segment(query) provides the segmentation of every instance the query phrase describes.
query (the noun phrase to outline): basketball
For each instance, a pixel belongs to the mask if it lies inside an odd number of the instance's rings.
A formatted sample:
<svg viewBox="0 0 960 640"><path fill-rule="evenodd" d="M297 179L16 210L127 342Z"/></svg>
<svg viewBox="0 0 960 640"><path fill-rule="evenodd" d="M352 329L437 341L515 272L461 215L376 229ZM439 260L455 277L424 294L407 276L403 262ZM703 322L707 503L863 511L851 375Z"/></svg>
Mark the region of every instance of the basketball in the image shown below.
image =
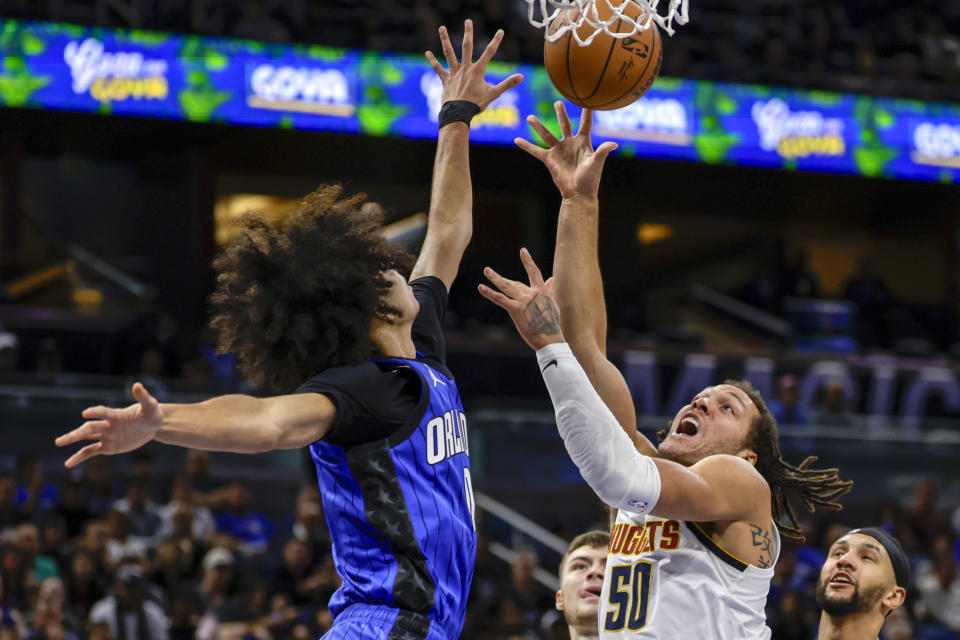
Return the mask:
<svg viewBox="0 0 960 640"><path fill-rule="evenodd" d="M563 96L578 106L598 110L614 110L630 104L639 98L651 87L659 72L662 60L661 40L657 27L650 18L649 28L623 38L616 38L603 31L599 32L589 45L582 46L577 43L570 31L553 42L546 39L544 49L544 63L552 83ZM631 0L597 0L596 5L597 17L602 21L608 19L614 11L609 4L613 4L625 15L637 21L642 15L642 8ZM633 31L633 25L621 17L608 27L613 32ZM551 32L566 22L564 14L560 12L550 26ZM578 28L579 35L585 39L593 28L586 22ZM575 8L567 18L574 21L579 15ZM629 6L616 5L619 1Z"/></svg>

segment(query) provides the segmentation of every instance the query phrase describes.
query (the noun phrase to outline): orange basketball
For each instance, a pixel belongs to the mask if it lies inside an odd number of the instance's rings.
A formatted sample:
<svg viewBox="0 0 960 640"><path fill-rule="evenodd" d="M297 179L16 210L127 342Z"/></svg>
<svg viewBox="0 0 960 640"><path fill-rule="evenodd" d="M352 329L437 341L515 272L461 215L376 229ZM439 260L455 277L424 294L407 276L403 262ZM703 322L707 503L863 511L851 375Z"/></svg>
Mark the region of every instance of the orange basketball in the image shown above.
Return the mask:
<svg viewBox="0 0 960 640"><path fill-rule="evenodd" d="M655 23L651 19L649 28L622 38L616 38L602 31L586 46L579 45L570 31L553 42L546 40L544 50L545 66L552 83L563 96L578 106L598 110L612 110L626 106L641 97L652 85L660 70L662 58L661 40ZM614 12L611 5L621 9L620 13L638 21L642 15L641 7L631 0L596 0L597 16L602 20L608 19ZM614 32L629 32L635 27L623 18L618 18L607 28ZM577 30L580 37L585 40L594 28L585 22ZM547 29L554 30L564 23L562 12L553 21ZM578 16L578 10L572 9L569 18L574 21Z"/></svg>

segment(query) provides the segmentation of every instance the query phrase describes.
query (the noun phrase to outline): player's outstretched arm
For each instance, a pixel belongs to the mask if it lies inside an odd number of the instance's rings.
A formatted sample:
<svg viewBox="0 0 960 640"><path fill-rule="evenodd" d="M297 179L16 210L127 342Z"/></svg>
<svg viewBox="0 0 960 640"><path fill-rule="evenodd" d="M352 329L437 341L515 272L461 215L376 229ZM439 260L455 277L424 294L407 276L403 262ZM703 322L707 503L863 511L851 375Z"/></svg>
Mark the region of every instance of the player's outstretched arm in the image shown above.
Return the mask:
<svg viewBox="0 0 960 640"><path fill-rule="evenodd" d="M606 156L618 146L607 141L594 151L591 139L592 111L584 109L576 136L562 102L557 101L555 107L562 136L559 140L532 114L527 120L549 148L545 149L520 138L516 139L516 144L545 164L563 198L560 210L554 260L556 298L561 313L563 333L595 388L639 450L647 455L654 452L653 445L636 430L636 414L632 398L621 373L606 357L606 338L607 320L598 253L598 189Z"/></svg>
<svg viewBox="0 0 960 640"><path fill-rule="evenodd" d="M96 455L111 455L132 451L153 440L167 444L206 450L242 453L255 453L275 449L303 447L322 438L330 428L336 416L336 406L327 396L320 394L300 394L263 398L241 395L220 396L200 403L184 404L159 403L140 382L133 384L132 393L137 402L125 408L91 407L83 411L84 425L55 439L57 447L93 440L67 459L64 466L73 467Z"/></svg>
<svg viewBox="0 0 960 640"><path fill-rule="evenodd" d="M613 507L637 513L652 513L661 517L698 521L726 521L751 518L760 510L770 508L770 495L768 485L749 462L734 456L711 456L690 468L644 454L636 448L591 383L584 370L565 341L561 329L561 314L552 296L551 281L545 282L529 254L524 250L521 255L528 274L529 285L508 279L487 268L485 274L495 288L480 284L479 290L482 295L507 311L526 343L537 351L537 360L555 408L558 429L570 456L587 482L602 501Z"/></svg>
<svg viewBox="0 0 960 640"><path fill-rule="evenodd" d="M449 290L457 274L462 256L472 235L472 189L469 166L469 118L483 110L506 91L518 85L523 79L522 75L515 74L496 85L489 85L485 79L487 65L497 51L504 34L502 30L498 31L479 58L473 62L473 21L465 21L461 57L458 61L445 27L440 27L440 39L448 67L446 70L431 52L426 52L426 57L443 83L441 119L434 169L427 232L421 252L410 278L433 275L441 279ZM448 118L464 118L445 123Z"/></svg>

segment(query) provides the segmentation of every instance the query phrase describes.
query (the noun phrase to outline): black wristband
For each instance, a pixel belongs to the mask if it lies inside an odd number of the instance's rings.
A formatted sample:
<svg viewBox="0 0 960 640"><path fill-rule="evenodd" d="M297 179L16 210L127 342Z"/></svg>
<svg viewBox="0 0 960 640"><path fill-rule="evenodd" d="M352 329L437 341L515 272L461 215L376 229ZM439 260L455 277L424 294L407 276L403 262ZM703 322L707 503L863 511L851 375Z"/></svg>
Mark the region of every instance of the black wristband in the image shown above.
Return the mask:
<svg viewBox="0 0 960 640"><path fill-rule="evenodd" d="M469 126L472 119L475 115L479 114L482 110L478 105L472 102L464 100L453 100L443 103L438 116L440 128L448 124L455 122L464 122Z"/></svg>

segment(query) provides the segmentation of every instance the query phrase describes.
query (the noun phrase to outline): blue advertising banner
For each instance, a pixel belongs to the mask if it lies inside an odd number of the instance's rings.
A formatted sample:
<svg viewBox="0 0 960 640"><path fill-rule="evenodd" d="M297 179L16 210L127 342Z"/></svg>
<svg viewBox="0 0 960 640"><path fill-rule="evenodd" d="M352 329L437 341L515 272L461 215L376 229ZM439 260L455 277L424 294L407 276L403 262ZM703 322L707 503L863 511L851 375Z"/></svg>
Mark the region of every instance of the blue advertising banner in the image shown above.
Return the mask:
<svg viewBox="0 0 960 640"><path fill-rule="evenodd" d="M253 41L6 20L0 20L0 105L259 126L338 131L367 135L430 138L435 136L442 85L421 57L310 46L266 44ZM960 178L960 106L751 85L659 78L647 96L620 110L595 113L595 138L618 141L621 153L635 156L933 181L954 182ZM541 66L492 63L488 73L494 82L520 71L526 82L506 93L473 121L473 139L480 143L512 145L514 137L533 135L524 118L533 112L546 123L554 121L552 102L560 98Z"/></svg>

